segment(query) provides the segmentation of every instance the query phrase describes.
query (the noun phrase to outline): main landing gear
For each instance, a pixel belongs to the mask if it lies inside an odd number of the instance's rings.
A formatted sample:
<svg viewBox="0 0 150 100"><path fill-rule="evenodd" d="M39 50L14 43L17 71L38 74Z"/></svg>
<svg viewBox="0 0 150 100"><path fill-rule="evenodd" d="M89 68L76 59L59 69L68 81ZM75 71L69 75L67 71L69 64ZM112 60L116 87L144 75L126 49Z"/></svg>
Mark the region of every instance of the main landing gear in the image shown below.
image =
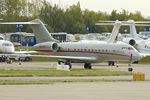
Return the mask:
<svg viewBox="0 0 150 100"><path fill-rule="evenodd" d="M72 65L70 61L58 61L58 63L60 66L62 62L64 65L68 65L70 70L72 67Z"/></svg>
<svg viewBox="0 0 150 100"><path fill-rule="evenodd" d="M115 62L113 61L108 61L108 66L115 66Z"/></svg>
<svg viewBox="0 0 150 100"><path fill-rule="evenodd" d="M58 63L59 65L64 64L65 65L69 65L69 69L73 68L72 67L71 61L65 61L59 60ZM84 65L84 69L92 69L92 67L91 63L85 63Z"/></svg>
<svg viewBox="0 0 150 100"><path fill-rule="evenodd" d="M90 63L85 63L84 65L84 69L92 69L92 67Z"/></svg>

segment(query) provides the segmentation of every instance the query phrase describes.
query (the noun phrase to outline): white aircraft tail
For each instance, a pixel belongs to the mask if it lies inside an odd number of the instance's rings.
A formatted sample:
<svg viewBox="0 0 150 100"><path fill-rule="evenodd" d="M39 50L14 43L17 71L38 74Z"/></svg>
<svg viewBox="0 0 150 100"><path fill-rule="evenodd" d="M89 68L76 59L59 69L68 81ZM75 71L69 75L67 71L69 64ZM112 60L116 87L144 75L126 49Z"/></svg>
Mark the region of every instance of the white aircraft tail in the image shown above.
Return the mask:
<svg viewBox="0 0 150 100"><path fill-rule="evenodd" d="M53 41L54 42L58 42L58 40L55 40L51 35L41 20L37 19L30 21L35 23L37 24L32 24L31 26L34 34L35 34L37 42L39 43Z"/></svg>
<svg viewBox="0 0 150 100"><path fill-rule="evenodd" d="M34 33L37 40L37 43L47 42L51 41L55 42L59 42L59 41L54 39L48 31L42 21L38 19L34 19L36 20L33 20L29 22L0 22L0 24L6 25L7 24L14 24L12 25L20 24L31 25L32 27L33 33Z"/></svg>
<svg viewBox="0 0 150 100"><path fill-rule="evenodd" d="M133 20L129 20L125 23L128 23L130 28L130 33L132 37L137 38L138 37L137 34L135 23L135 21Z"/></svg>
<svg viewBox="0 0 150 100"><path fill-rule="evenodd" d="M116 42L118 34L119 34L119 30L121 25L121 22L117 20L115 21L100 21L94 25L114 25L111 36L110 35L110 40L109 38L107 42L110 43L112 43Z"/></svg>
<svg viewBox="0 0 150 100"><path fill-rule="evenodd" d="M127 21L120 21L122 26L129 26L130 28L130 35L131 33L132 37L137 38L138 37L136 29L136 26L150 26L149 23L150 25L150 21L139 21L129 20ZM96 23L96 25L115 25L115 21L98 21L100 22Z"/></svg>
<svg viewBox="0 0 150 100"><path fill-rule="evenodd" d="M116 20L114 24L114 26L112 32L112 33L109 40L106 42L111 43L113 43L117 41L117 37L119 33L120 25L121 27L121 22L117 20Z"/></svg>

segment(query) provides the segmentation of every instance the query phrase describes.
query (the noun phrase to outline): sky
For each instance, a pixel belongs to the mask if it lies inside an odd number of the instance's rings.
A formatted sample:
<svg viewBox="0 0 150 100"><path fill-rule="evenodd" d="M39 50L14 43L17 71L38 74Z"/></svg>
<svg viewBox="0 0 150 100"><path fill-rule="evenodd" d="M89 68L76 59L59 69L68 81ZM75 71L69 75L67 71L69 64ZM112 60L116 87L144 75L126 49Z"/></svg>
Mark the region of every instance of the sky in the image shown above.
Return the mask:
<svg viewBox="0 0 150 100"><path fill-rule="evenodd" d="M148 17L150 17L150 0L49 0L47 1L51 1L49 2L53 4L55 3L59 5L64 8L66 8L73 4L77 4L78 1L80 2L81 9L84 9L82 10L87 9L97 11L101 11L106 12L110 14L112 10L117 10L119 12L123 10L121 9L124 9L130 12L140 11L141 12L143 16Z"/></svg>

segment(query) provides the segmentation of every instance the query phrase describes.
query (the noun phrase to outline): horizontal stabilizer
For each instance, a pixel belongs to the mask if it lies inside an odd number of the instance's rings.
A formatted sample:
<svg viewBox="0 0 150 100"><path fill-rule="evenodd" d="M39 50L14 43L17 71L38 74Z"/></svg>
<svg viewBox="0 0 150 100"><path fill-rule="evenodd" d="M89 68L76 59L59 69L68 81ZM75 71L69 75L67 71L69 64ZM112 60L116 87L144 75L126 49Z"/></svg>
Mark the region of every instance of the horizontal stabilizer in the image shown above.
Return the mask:
<svg viewBox="0 0 150 100"><path fill-rule="evenodd" d="M0 22L0 24L5 25L14 25L18 24L31 25L38 25L40 23L30 22Z"/></svg>
<svg viewBox="0 0 150 100"><path fill-rule="evenodd" d="M120 21L122 26L128 26L134 24L136 26L150 26L150 21L139 21L129 20L127 21ZM99 21L94 25L115 25L115 21Z"/></svg>

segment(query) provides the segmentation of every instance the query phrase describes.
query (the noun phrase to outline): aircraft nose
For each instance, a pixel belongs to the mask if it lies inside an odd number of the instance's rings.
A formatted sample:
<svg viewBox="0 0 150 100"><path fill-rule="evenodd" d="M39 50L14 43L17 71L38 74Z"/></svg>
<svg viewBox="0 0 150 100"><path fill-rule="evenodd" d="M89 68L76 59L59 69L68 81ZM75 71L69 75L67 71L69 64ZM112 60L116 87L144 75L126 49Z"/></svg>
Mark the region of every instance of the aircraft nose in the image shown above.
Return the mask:
<svg viewBox="0 0 150 100"><path fill-rule="evenodd" d="M14 53L15 50L13 46L9 47L6 48L6 53Z"/></svg>
<svg viewBox="0 0 150 100"><path fill-rule="evenodd" d="M139 61L141 58L141 56L139 52L136 52L133 57L134 62L135 61Z"/></svg>

